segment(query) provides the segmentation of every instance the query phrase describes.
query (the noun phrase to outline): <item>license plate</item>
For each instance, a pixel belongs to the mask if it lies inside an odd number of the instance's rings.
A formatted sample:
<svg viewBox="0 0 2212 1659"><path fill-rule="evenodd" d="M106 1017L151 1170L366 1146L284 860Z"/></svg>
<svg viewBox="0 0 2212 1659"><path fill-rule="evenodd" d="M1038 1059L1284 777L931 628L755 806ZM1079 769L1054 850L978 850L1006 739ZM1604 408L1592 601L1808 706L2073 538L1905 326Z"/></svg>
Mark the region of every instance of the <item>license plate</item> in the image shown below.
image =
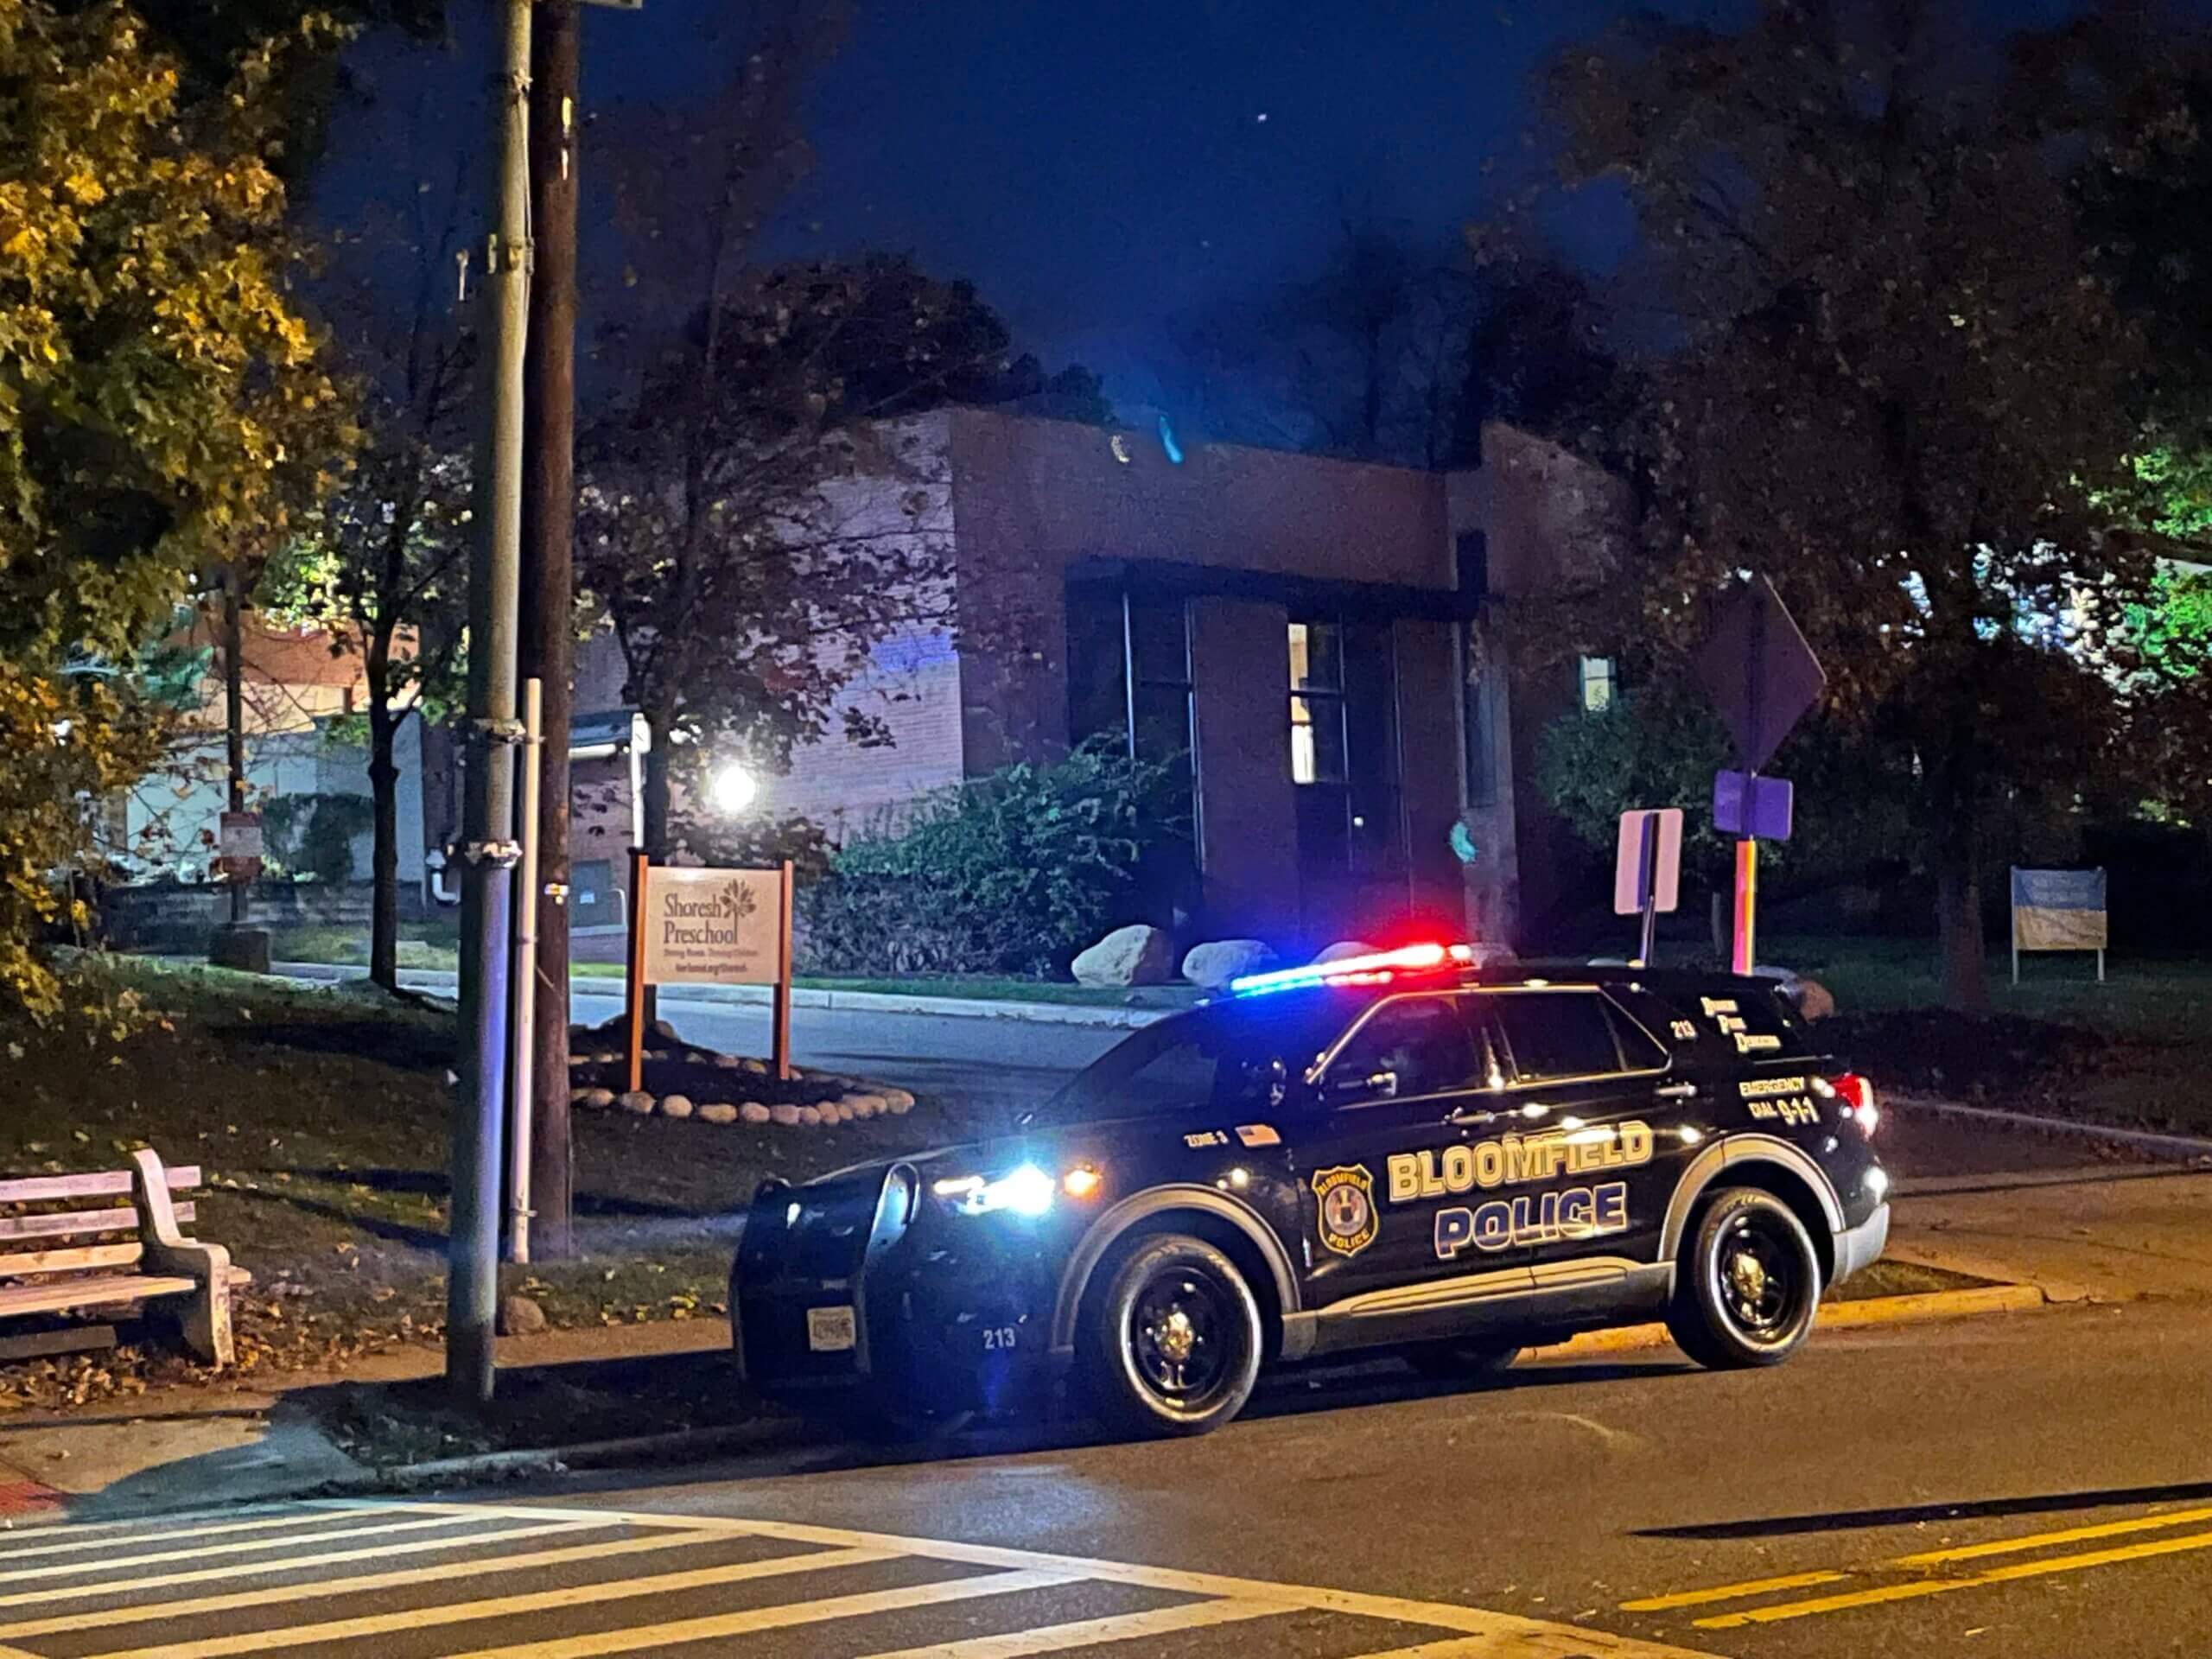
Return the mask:
<svg viewBox="0 0 2212 1659"><path fill-rule="evenodd" d="M810 1307L807 1312L808 1342L810 1350L816 1352L837 1352L851 1351L856 1346L855 1313L852 1306Z"/></svg>

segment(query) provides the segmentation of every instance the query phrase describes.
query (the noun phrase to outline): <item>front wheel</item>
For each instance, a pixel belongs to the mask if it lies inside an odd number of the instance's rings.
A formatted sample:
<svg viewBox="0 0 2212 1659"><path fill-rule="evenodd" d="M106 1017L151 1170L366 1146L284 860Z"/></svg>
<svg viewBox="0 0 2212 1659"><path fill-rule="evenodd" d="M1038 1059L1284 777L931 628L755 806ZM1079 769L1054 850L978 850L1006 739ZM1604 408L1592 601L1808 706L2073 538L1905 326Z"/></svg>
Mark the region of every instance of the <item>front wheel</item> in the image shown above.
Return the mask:
<svg viewBox="0 0 2212 1659"><path fill-rule="evenodd" d="M1732 1369L1778 1364L1802 1344L1813 1325L1821 1291L1821 1267L1811 1238L1795 1213L1774 1195L1755 1189L1727 1189L1707 1205L1679 1261L1675 1296L1667 1316L1669 1332L1688 1357L1711 1369Z"/></svg>
<svg viewBox="0 0 2212 1659"><path fill-rule="evenodd" d="M1117 1432L1131 1435L1189 1435L1209 1432L1236 1416L1255 1386L1263 1347L1258 1302L1241 1272L1224 1253L1204 1240L1178 1234L1146 1238L1117 1265L1087 1314L1079 1338L1081 1374L1085 1390L1102 1417Z"/></svg>

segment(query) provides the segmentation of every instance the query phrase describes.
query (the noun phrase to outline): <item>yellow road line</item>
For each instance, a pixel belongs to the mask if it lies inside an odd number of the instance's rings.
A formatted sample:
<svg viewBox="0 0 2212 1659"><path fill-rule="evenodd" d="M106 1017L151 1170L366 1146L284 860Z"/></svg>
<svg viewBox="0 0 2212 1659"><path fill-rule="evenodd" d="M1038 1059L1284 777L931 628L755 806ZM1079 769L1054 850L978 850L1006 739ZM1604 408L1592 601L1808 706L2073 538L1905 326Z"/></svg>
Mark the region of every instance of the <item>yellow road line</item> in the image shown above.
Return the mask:
<svg viewBox="0 0 2212 1659"><path fill-rule="evenodd" d="M128 1541L129 1547L211 1535L290 1527L312 1528L325 1522L329 1516L296 1511L245 1521L232 1521L212 1525L183 1527L138 1535ZM77 1539L0 1552L0 1568L22 1560L96 1548L117 1548L120 1541L105 1537Z"/></svg>
<svg viewBox="0 0 2212 1659"><path fill-rule="evenodd" d="M493 1572L563 1564L683 1545L701 1541L664 1534L650 1537L558 1548L505 1557L494 1556L342 1579L325 1580L167 1602L156 1602L53 1616L0 1625L0 1638L24 1637L325 1598L421 1583L448 1581ZM269 1564L243 1564L101 1585L96 1593L106 1595L155 1591L244 1576L426 1552L593 1529L590 1522L546 1522L457 1540L418 1541L395 1546L372 1546ZM89 1592L79 1587L53 1587L0 1599L0 1607L83 1599Z"/></svg>
<svg viewBox="0 0 2212 1659"><path fill-rule="evenodd" d="M1639 1599L1618 1604L1622 1610L1631 1611L1657 1611L1839 1581L1849 1575L1838 1570L1819 1570L1713 1586L1707 1588Z"/></svg>
<svg viewBox="0 0 2212 1659"><path fill-rule="evenodd" d="M1693 1623L1700 1629L1737 1628L1746 1624L1771 1623L1861 1606L1916 1599L2052 1574L2212 1548L2212 1531L1995 1567L1967 1577L1912 1581L1698 1619Z"/></svg>
<svg viewBox="0 0 2212 1659"><path fill-rule="evenodd" d="M1357 1659L1503 1659L1507 1654L1519 1655L1531 1650L1517 1647L1501 1648L1496 1639L1485 1637L1456 1637L1439 1641L1360 1656ZM1560 1659L1577 1659L1577 1656L1602 1649L1576 1646L1551 1649Z"/></svg>
<svg viewBox="0 0 2212 1659"><path fill-rule="evenodd" d="M1888 1565L1903 1567L1933 1566L2062 1544L2072 1543L2212 1520L2212 1507L2202 1507L1956 1548L1895 1557Z"/></svg>
<svg viewBox="0 0 2212 1659"><path fill-rule="evenodd" d="M327 1643L485 1618L503 1618L715 1586L776 1575L864 1564L893 1558L890 1551L854 1548L789 1555L648 1577L582 1585L461 1603L410 1609L304 1625L233 1634L96 1656L96 1659L201 1659Z"/></svg>
<svg viewBox="0 0 2212 1659"><path fill-rule="evenodd" d="M1081 1647L1155 1637L1281 1614L1286 1610L1271 1604L1217 1599L1190 1602L1176 1606L1042 1626L1006 1635L976 1637L869 1656L869 1659L1019 1659Z"/></svg>
<svg viewBox="0 0 2212 1659"><path fill-rule="evenodd" d="M598 1656L910 1609L954 1601L1057 1586L1077 1581L1080 1576L1051 1569L988 1573L922 1585L668 1622L655 1625L522 1643L454 1656L451 1659L594 1659Z"/></svg>
<svg viewBox="0 0 2212 1659"><path fill-rule="evenodd" d="M88 1561L52 1564L41 1567L0 1572L0 1583L111 1571L121 1568L282 1548L284 1541L252 1540L209 1546L199 1546ZM316 1541L391 1534L454 1525L455 1517L445 1514L342 1529L313 1535ZM77 1586L76 1593L98 1593L101 1586L95 1583Z"/></svg>

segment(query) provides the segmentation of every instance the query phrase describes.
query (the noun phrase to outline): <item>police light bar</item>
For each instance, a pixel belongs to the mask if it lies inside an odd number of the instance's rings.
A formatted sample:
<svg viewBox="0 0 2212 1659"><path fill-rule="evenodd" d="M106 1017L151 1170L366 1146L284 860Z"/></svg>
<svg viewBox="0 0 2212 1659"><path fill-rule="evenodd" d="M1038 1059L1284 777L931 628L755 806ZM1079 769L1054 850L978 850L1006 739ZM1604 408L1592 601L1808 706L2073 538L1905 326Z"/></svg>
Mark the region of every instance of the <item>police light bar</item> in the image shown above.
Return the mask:
<svg viewBox="0 0 2212 1659"><path fill-rule="evenodd" d="M1471 962L1474 954L1470 945L1427 943L1376 953L1237 977L1230 982L1229 990L1237 996L1308 987L1385 983L1399 971L1418 971Z"/></svg>

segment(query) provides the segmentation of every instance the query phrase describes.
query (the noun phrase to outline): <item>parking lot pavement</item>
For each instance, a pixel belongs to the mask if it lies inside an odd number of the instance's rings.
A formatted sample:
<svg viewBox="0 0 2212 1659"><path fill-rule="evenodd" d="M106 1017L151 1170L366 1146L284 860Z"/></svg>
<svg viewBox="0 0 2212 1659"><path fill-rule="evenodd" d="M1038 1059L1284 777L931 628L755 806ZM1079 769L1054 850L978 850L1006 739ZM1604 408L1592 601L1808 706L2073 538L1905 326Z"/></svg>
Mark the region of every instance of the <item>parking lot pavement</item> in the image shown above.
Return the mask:
<svg viewBox="0 0 2212 1659"><path fill-rule="evenodd" d="M991 1547L771 1521L552 1506L341 1500L243 1509L124 1524L32 1528L0 1542L0 1654L47 1659L200 1659L290 1652L383 1659L583 1659L588 1655L738 1652L789 1659L1014 1659L1118 1643L1151 1656L1265 1653L1319 1659L1686 1659L1689 1650L1516 1615L1446 1604Z"/></svg>

